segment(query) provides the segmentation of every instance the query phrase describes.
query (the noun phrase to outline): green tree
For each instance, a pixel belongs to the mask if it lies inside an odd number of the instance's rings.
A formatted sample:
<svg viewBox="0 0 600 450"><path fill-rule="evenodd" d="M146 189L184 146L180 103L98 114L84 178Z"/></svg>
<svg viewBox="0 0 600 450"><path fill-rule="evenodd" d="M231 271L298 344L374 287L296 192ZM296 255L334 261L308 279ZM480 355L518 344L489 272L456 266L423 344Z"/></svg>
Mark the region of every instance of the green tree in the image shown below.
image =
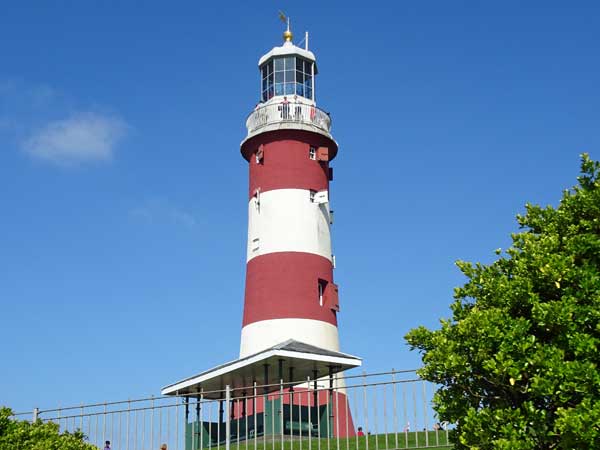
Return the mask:
<svg viewBox="0 0 600 450"><path fill-rule="evenodd" d="M424 378L440 385L434 397L434 406L441 419L457 424L451 435L457 449L600 449L600 203L600 163L583 154L578 186L565 191L557 208L526 205L526 215L516 217L522 231L512 235L512 246L504 253L497 249L498 259L490 265L456 262L469 281L455 291L451 319L440 320L442 328L432 331L420 326L405 336L411 348L421 353L424 366L418 373Z"/></svg>
<svg viewBox="0 0 600 450"><path fill-rule="evenodd" d="M46 423L39 420L33 423L11 419L12 411L7 408L0 408L0 449L5 450L98 450L95 446L88 444L84 442L84 435L79 431L72 433L65 432L60 434L58 425L50 422Z"/></svg>

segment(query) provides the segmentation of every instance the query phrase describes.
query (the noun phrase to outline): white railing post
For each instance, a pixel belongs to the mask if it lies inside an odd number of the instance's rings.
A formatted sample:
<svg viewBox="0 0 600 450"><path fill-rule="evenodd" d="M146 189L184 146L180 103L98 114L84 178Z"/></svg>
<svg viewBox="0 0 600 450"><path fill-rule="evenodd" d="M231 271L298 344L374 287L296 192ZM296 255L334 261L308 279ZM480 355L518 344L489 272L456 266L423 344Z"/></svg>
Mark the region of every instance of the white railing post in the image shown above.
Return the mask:
<svg viewBox="0 0 600 450"><path fill-rule="evenodd" d="M32 420L34 423L38 421L39 415L39 408L35 408L34 407Z"/></svg>
<svg viewBox="0 0 600 450"><path fill-rule="evenodd" d="M226 385L225 399L226 403L226 407L225 411L226 417L226 425L225 434L226 432L225 441L225 450L230 450L230 434L231 429L230 414L230 406L231 396L230 385Z"/></svg>

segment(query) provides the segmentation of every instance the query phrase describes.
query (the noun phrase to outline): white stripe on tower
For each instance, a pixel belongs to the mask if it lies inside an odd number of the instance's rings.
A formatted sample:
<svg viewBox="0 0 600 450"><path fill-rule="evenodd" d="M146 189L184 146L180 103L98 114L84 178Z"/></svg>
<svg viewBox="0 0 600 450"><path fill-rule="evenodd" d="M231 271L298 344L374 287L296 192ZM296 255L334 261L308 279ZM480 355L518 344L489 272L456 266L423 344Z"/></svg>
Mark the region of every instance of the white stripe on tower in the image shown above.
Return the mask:
<svg viewBox="0 0 600 450"><path fill-rule="evenodd" d="M329 323L318 320L291 318L285 318L283 319L277 319L267 320L251 323L243 327L242 331L241 342L240 357L248 356L258 352L262 349L268 348L290 339L294 339L312 345L334 351L339 351L339 343L338 330L336 326Z"/></svg>
<svg viewBox="0 0 600 450"><path fill-rule="evenodd" d="M330 214L328 203L316 203L311 200L311 191L302 189L278 189L263 193L250 199L248 213L249 220L248 235L247 262L258 256L278 252L301 252L319 255L331 261Z"/></svg>

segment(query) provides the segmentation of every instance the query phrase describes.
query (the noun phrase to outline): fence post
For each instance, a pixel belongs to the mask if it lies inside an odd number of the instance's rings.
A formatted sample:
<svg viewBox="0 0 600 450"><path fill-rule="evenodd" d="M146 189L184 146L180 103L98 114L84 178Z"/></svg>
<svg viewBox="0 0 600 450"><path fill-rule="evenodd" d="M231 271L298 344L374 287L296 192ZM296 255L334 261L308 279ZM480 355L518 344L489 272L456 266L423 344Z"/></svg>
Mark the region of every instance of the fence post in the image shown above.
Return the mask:
<svg viewBox="0 0 600 450"><path fill-rule="evenodd" d="M369 433L368 410L367 387L367 376L366 371L363 370L363 411L365 427L365 444L366 450L369 450L369 437L370 433Z"/></svg>
<svg viewBox="0 0 600 450"><path fill-rule="evenodd" d="M230 450L230 433L231 425L230 408L231 396L230 385L226 385L226 393L225 391L226 396L225 401L226 399L226 412L225 410L226 418L226 427L225 434L226 432L225 443L225 450Z"/></svg>
<svg viewBox="0 0 600 450"><path fill-rule="evenodd" d="M36 407L35 409L34 407L32 420L34 423L38 420L39 416L39 408Z"/></svg>
<svg viewBox="0 0 600 450"><path fill-rule="evenodd" d="M392 375L393 397L393 420L395 439L395 448L398 448L399 444L398 443L398 423L397 400L397 391L395 375L395 370L396 369L392 368Z"/></svg>

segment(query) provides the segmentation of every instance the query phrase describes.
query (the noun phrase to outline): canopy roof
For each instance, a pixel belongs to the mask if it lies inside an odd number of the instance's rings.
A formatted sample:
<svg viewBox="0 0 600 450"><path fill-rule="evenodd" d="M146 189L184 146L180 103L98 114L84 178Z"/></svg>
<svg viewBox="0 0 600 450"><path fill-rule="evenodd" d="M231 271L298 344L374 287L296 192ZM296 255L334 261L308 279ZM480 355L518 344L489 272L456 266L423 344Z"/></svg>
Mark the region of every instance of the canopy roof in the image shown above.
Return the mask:
<svg viewBox="0 0 600 450"><path fill-rule="evenodd" d="M224 389L228 384L232 390L242 391L252 387L255 381L258 386L272 384L270 391L279 390L279 384L280 379L289 386L306 382L307 378L314 379L316 370L317 378L344 371L362 365L362 360L357 357L339 352L335 352L293 340L289 340L250 356L230 362L164 387L161 391L162 395L188 395L203 392L204 398L215 399L220 399L224 397Z"/></svg>
<svg viewBox="0 0 600 450"><path fill-rule="evenodd" d="M292 56L297 55L302 57L314 63L315 63L314 69L314 73L317 74L316 59L314 53L310 51L296 46L290 42L286 42L281 46L275 47L267 53L261 57L258 64L259 68L266 62L270 59L274 57L287 56Z"/></svg>

